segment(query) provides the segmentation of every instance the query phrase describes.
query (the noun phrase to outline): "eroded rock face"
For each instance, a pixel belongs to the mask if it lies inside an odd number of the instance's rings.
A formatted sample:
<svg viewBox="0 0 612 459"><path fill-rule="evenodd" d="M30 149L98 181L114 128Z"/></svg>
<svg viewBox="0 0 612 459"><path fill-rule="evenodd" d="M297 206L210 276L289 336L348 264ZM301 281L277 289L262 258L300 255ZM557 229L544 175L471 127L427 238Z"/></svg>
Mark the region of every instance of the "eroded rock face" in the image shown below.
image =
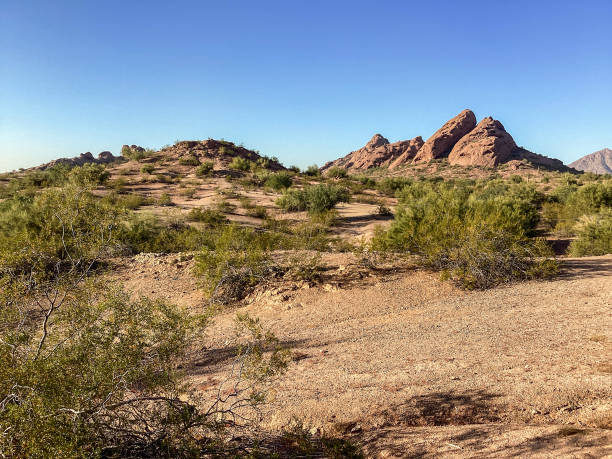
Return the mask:
<svg viewBox="0 0 612 459"><path fill-rule="evenodd" d="M376 167L384 167L389 166L400 157L412 159L423 143L422 137L391 143L380 134L375 134L369 142L365 146L358 150L352 152L344 157L326 164L321 169L324 171L331 167L336 166L355 171L361 170L365 170Z"/></svg>
<svg viewBox="0 0 612 459"><path fill-rule="evenodd" d="M504 128L501 122L490 117L486 117L472 130L458 141L452 149L448 157L449 163L453 165L470 166L483 166L492 167L509 160L517 146L512 137Z"/></svg>
<svg viewBox="0 0 612 459"><path fill-rule="evenodd" d="M414 162L428 162L434 159L446 157L457 142L472 130L476 125L476 118L472 110L466 109L447 122L427 140L414 157Z"/></svg>

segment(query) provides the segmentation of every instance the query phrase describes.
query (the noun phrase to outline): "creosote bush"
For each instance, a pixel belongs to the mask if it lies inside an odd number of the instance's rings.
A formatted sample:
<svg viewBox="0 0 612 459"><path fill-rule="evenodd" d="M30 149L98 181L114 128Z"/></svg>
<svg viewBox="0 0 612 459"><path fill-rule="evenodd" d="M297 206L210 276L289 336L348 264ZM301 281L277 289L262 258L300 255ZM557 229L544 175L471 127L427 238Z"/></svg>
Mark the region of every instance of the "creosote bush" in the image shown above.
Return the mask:
<svg viewBox="0 0 612 459"><path fill-rule="evenodd" d="M317 177L321 175L319 167L315 164L314 165L308 166L304 173L307 176L313 177Z"/></svg>
<svg viewBox="0 0 612 459"><path fill-rule="evenodd" d="M264 185L265 186L274 190L277 191L283 190L289 188L293 183L291 174L283 171L269 174L265 180Z"/></svg>
<svg viewBox="0 0 612 459"><path fill-rule="evenodd" d="M338 203L345 202L349 202L350 196L349 191L345 188L337 185L323 184L308 186L302 189L291 189L285 192L276 202L278 206L287 211L307 211L312 214L318 214L333 209Z"/></svg>
<svg viewBox="0 0 612 459"><path fill-rule="evenodd" d="M551 250L544 242L527 237L535 230L538 219L536 203L541 197L523 184L510 185L494 181L479 185L456 183L416 182L405 186L399 194L400 200L394 223L388 231L379 231L372 242L374 250L388 250L405 251L417 255L423 263L441 271L458 285L470 289L482 289L510 281L549 276L555 272L557 263L547 258L551 256Z"/></svg>
<svg viewBox="0 0 612 459"><path fill-rule="evenodd" d="M325 174L327 177L332 178L340 179L341 178L346 178L348 177L348 173L346 169L337 166L333 166L328 169Z"/></svg>
<svg viewBox="0 0 612 459"><path fill-rule="evenodd" d="M597 214L588 216L583 216L575 226L573 230L578 237L570 243L569 251L572 256L592 256L603 255L612 253L612 209L607 209Z"/></svg>
<svg viewBox="0 0 612 459"><path fill-rule="evenodd" d="M196 175L199 177L210 176L213 174L214 170L214 162L210 161L205 161L197 167L196 171Z"/></svg>

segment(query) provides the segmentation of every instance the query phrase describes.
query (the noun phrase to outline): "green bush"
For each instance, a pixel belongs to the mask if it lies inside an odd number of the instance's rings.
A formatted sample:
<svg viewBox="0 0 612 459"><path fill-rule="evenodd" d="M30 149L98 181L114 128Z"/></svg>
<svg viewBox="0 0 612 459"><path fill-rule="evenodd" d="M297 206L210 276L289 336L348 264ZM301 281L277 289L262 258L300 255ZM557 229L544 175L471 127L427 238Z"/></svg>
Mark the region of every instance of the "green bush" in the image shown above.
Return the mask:
<svg viewBox="0 0 612 459"><path fill-rule="evenodd" d="M168 193L164 192L165 193L162 193L158 200L158 205L161 206L170 206L174 205L173 201Z"/></svg>
<svg viewBox="0 0 612 459"><path fill-rule="evenodd" d="M173 253L199 250L212 234L197 229L189 225L178 223L162 224L150 216L134 216L117 228L117 239L126 250L131 253Z"/></svg>
<svg viewBox="0 0 612 459"><path fill-rule="evenodd" d="M267 211L265 207L260 205L257 205L247 209L247 215L251 217L263 219L267 218L268 215Z"/></svg>
<svg viewBox="0 0 612 459"><path fill-rule="evenodd" d="M276 202L278 206L287 211L307 211L313 214L321 213L333 209L339 202L348 202L350 198L349 193L347 189L336 185L322 184L317 185L308 186L303 189L287 190Z"/></svg>
<svg viewBox="0 0 612 459"><path fill-rule="evenodd" d="M347 178L348 176L348 172L346 169L336 166L332 166L327 170L325 174L327 177L340 179L338 178Z"/></svg>
<svg viewBox="0 0 612 459"><path fill-rule="evenodd" d="M314 177L320 176L321 175L319 167L315 164L314 165L308 166L305 172L303 173L307 176Z"/></svg>
<svg viewBox="0 0 612 459"><path fill-rule="evenodd" d="M193 154L189 154L183 156L179 158L179 163L180 165L189 166L199 166L200 162L197 156Z"/></svg>
<svg viewBox="0 0 612 459"><path fill-rule="evenodd" d="M188 217L191 221L195 221L205 223L209 225L214 226L222 224L227 223L228 219L224 214L216 210L205 208L204 209L198 208L194 208L188 213Z"/></svg>
<svg viewBox="0 0 612 459"><path fill-rule="evenodd" d="M121 150L121 155L125 158L129 160L140 161L145 158L151 156L154 152L153 150L145 149L141 147L124 145Z"/></svg>
<svg viewBox="0 0 612 459"><path fill-rule="evenodd" d="M205 161L197 167L196 171L196 175L200 177L213 175L214 169L214 162L210 161Z"/></svg>
<svg viewBox="0 0 612 459"><path fill-rule="evenodd" d="M218 435L235 413L231 406L250 407L262 401L261 383L282 371L287 366L287 357L275 338L263 329L258 321L243 315L236 318L241 331L237 358L241 366L241 379L230 378L231 392L227 405L213 404L208 408L202 406L180 369L187 365L187 351L200 341L208 317L189 315L177 307L160 300L135 299L96 275L97 263L115 242L121 214L85 190L72 185L4 203L17 219L8 220L1 210L3 230L0 234L0 413L0 452L7 457L197 457L215 452L222 456ZM13 240L6 239L8 229Z"/></svg>
<svg viewBox="0 0 612 459"><path fill-rule="evenodd" d="M533 232L537 223L537 206L527 197L528 191L501 187L495 184L478 187L463 183L416 182L404 187L399 194L400 200L395 219L390 229L385 232L379 231L372 242L375 250L399 250L418 255L424 264L445 272L459 285L465 288L488 288L498 284L515 280L547 276L554 271L555 263L541 258L551 256L550 249L543 242L530 239L526 236Z"/></svg>
<svg viewBox="0 0 612 459"><path fill-rule="evenodd" d="M146 174L152 174L155 169L155 166L152 164L145 164L140 168L141 173Z"/></svg>
<svg viewBox="0 0 612 459"><path fill-rule="evenodd" d="M231 224L225 226L217 235L212 246L205 246L196 257L196 272L202 279L203 286L212 299L221 303L227 303L243 299L248 293L252 287L265 278L270 269L269 263L268 247L259 243L259 239L254 236L253 230Z"/></svg>
<svg viewBox="0 0 612 459"><path fill-rule="evenodd" d="M229 165L229 168L234 170L245 171L245 172L251 170L253 165L252 161L240 156L235 156L232 160Z"/></svg>
<svg viewBox="0 0 612 459"><path fill-rule="evenodd" d="M395 196L396 192L400 190L406 186L411 184L413 181L410 179L402 177L386 177L379 181L377 185L377 189L387 196Z"/></svg>
<svg viewBox="0 0 612 459"><path fill-rule="evenodd" d="M592 256L603 255L612 253L612 209L607 209L598 214L582 217L574 228L577 238L571 242L569 249L570 254L574 256Z"/></svg>
<svg viewBox="0 0 612 459"><path fill-rule="evenodd" d="M286 172L279 172L275 173L269 174L264 183L265 186L277 191L289 188L292 184L292 177L290 173Z"/></svg>

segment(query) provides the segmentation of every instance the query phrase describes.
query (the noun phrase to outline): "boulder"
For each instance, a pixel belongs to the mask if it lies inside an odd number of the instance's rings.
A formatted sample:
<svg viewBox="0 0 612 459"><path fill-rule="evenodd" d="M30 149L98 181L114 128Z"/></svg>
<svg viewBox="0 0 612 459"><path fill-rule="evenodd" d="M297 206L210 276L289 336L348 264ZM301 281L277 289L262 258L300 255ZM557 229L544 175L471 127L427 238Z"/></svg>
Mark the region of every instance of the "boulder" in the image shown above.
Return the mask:
<svg viewBox="0 0 612 459"><path fill-rule="evenodd" d="M414 157L414 162L428 162L434 159L446 157L454 146L460 139L471 131L476 125L476 118L472 110L466 109L447 122L427 140Z"/></svg>
<svg viewBox="0 0 612 459"><path fill-rule="evenodd" d="M99 163L109 163L115 161L117 158L109 151L104 151L100 153L99 153L97 161Z"/></svg>
<svg viewBox="0 0 612 459"><path fill-rule="evenodd" d="M501 122L490 117L486 117L472 130L460 139L453 147L448 157L449 163L453 165L469 166L471 165L492 167L509 160L517 146L512 137L504 128Z"/></svg>

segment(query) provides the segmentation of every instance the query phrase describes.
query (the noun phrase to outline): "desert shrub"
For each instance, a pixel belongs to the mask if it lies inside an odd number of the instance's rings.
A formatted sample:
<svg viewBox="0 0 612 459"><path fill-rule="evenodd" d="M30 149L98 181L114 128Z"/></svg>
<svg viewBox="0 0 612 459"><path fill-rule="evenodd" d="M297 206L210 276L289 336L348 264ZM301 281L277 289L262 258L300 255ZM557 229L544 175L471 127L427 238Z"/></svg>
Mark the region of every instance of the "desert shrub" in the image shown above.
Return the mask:
<svg viewBox="0 0 612 459"><path fill-rule="evenodd" d="M386 177L378 182L377 187L379 191L388 196L395 196L396 192L400 190L406 186L412 183L412 180L407 178L401 177Z"/></svg>
<svg viewBox="0 0 612 459"><path fill-rule="evenodd" d="M378 231L373 240L373 249L378 250L402 250L417 255L424 264L443 271L459 285L465 288L487 288L504 282L545 276L554 271L555 263L541 258L550 256L550 249L543 242L527 238L527 234L533 231L537 222L537 208L533 203L520 197L520 193L504 194L498 189L485 188L480 189L464 184L417 182L405 187L399 194L400 201L394 222L388 232Z"/></svg>
<svg viewBox="0 0 612 459"><path fill-rule="evenodd" d="M231 224L225 226L217 235L213 244L204 247L196 257L196 273L201 277L203 286L212 299L223 304L243 299L255 285L263 280L270 273L269 247L254 236L253 230Z"/></svg>
<svg viewBox="0 0 612 459"><path fill-rule="evenodd" d="M317 253L309 257L303 255L295 255L288 258L288 267L285 276L293 280L304 281L311 283L316 283L320 281L324 270L320 253Z"/></svg>
<svg viewBox="0 0 612 459"><path fill-rule="evenodd" d="M106 171L104 166L99 164L86 164L80 167L76 167L71 170L69 174L69 180L78 185L83 186L87 186L91 185L95 186L104 184L109 179L110 175L108 171Z"/></svg>
<svg viewBox="0 0 612 459"><path fill-rule="evenodd" d="M194 197L197 193L197 189L194 187L189 187L180 191L180 195L190 199L193 199Z"/></svg>
<svg viewBox="0 0 612 459"><path fill-rule="evenodd" d="M315 165L308 166L304 173L306 176L315 177L319 176L321 175L319 167L315 164Z"/></svg>
<svg viewBox="0 0 612 459"><path fill-rule="evenodd" d="M347 178L348 176L348 172L346 169L336 166L332 166L327 170L325 174L327 177L339 179L340 178Z"/></svg>
<svg viewBox="0 0 612 459"><path fill-rule="evenodd" d="M140 161L152 155L154 151L149 149L145 149L140 147L133 147L126 145L124 145L121 150L121 155L125 158L129 160Z"/></svg>
<svg viewBox="0 0 612 459"><path fill-rule="evenodd" d="M308 186L303 189L289 190L282 195L276 202L278 206L288 211L302 211L306 210L313 214L321 213L333 209L339 202L348 202L350 198L349 193L347 189L336 185L320 184L321 185Z"/></svg>
<svg viewBox="0 0 612 459"><path fill-rule="evenodd" d="M213 175L214 169L214 162L210 161L205 161L197 167L196 171L196 175L200 177Z"/></svg>
<svg viewBox="0 0 612 459"><path fill-rule="evenodd" d="M381 216L392 216L393 214L390 208L384 204L379 204L377 208L376 213Z"/></svg>
<svg viewBox="0 0 612 459"><path fill-rule="evenodd" d="M299 174L301 172L299 167L294 165L292 165L288 167L288 169L289 171L295 174Z"/></svg>
<svg viewBox="0 0 612 459"><path fill-rule="evenodd" d="M180 165L191 166L199 166L200 164L198 157L193 154L190 154L182 156L179 159L179 163Z"/></svg>
<svg viewBox="0 0 612 459"><path fill-rule="evenodd" d="M227 217L222 213L218 211L212 209L206 208L194 208L188 213L188 217L191 221L195 221L205 223L211 226L214 226L222 224L227 223Z"/></svg>
<svg viewBox="0 0 612 459"><path fill-rule="evenodd" d="M263 219L267 218L268 214L267 211L265 207L260 205L257 205L247 209L247 215L251 217Z"/></svg>
<svg viewBox="0 0 612 459"><path fill-rule="evenodd" d="M598 214L585 216L581 217L573 230L578 237L571 242L569 249L570 254L574 256L604 255L612 253L612 209L607 209Z"/></svg>
<svg viewBox="0 0 612 459"><path fill-rule="evenodd" d="M212 235L186 224L178 222L163 224L150 216L133 216L119 226L116 231L117 239L125 251L132 253L173 253L198 250Z"/></svg>
<svg viewBox="0 0 612 459"><path fill-rule="evenodd" d="M173 201L168 193L164 192L160 196L157 202L158 206L170 206L174 205Z"/></svg>
<svg viewBox="0 0 612 459"><path fill-rule="evenodd" d="M7 244L0 233L0 414L0 450L6 457L191 457L208 453L220 443L211 441L232 416L234 406L250 406L263 400L260 383L283 370L287 363L286 353L278 345L278 340L264 330L259 322L247 316L238 316L237 323L241 328L237 359L243 369L242 379L231 378L232 393L202 411L180 369L185 363L186 353L200 337L208 317L189 315L177 307L160 300L136 299L95 276L95 264L114 242L120 215L88 192L72 186L59 190L50 190L14 204L21 205L28 231L17 231L25 221L13 221L13 236L19 237L19 245ZM273 351L269 357L263 355L271 347Z"/></svg>
<svg viewBox="0 0 612 459"><path fill-rule="evenodd" d="M276 172L268 175L264 183L265 186L277 191L289 188L292 184L292 177L290 173L286 172Z"/></svg>
<svg viewBox="0 0 612 459"><path fill-rule="evenodd" d="M580 218L585 215L594 215L603 210L612 208L612 181L608 180L603 182L590 182L582 186L577 185L573 178L554 190L550 197L550 201L555 204L557 212L555 216L556 222L555 230L561 233L574 234L573 229Z"/></svg>
<svg viewBox="0 0 612 459"><path fill-rule="evenodd" d="M229 165L229 168L232 169L242 171L246 171L244 172L251 170L252 165L251 161L243 157L239 156L235 156L232 160Z"/></svg>
<svg viewBox="0 0 612 459"><path fill-rule="evenodd" d="M145 205L151 204L153 202L151 200L139 194L134 193L122 194L112 191L102 198L103 202L107 203L110 205L123 209L129 210L133 210Z"/></svg>
<svg viewBox="0 0 612 459"><path fill-rule="evenodd" d="M215 203L214 205L215 209L219 212L226 213L230 213L234 211L236 207L236 206L227 200L225 199L218 199Z"/></svg>
<svg viewBox="0 0 612 459"><path fill-rule="evenodd" d="M145 164L140 168L141 173L146 174L152 174L155 169L155 166L152 164Z"/></svg>
<svg viewBox="0 0 612 459"><path fill-rule="evenodd" d="M110 175L102 165L93 164L89 164L79 167L73 167L66 164L59 164L44 170L37 170L29 171L20 176L8 177L8 182L0 191L0 198L5 198L11 196L17 192L23 190L34 190L52 187L58 187L66 184L70 181L84 186L104 184L108 179Z"/></svg>
<svg viewBox="0 0 612 459"><path fill-rule="evenodd" d="M375 189L377 185L377 184L376 180L371 177L363 175L357 177L357 181L366 188Z"/></svg>

